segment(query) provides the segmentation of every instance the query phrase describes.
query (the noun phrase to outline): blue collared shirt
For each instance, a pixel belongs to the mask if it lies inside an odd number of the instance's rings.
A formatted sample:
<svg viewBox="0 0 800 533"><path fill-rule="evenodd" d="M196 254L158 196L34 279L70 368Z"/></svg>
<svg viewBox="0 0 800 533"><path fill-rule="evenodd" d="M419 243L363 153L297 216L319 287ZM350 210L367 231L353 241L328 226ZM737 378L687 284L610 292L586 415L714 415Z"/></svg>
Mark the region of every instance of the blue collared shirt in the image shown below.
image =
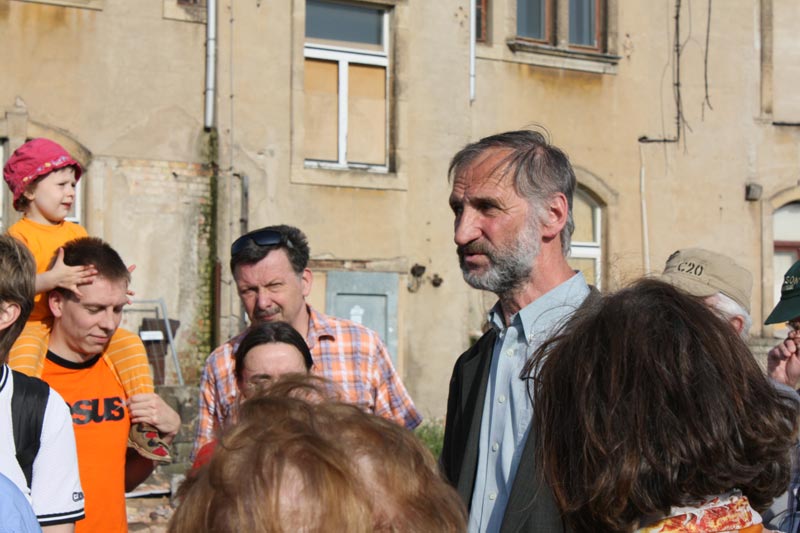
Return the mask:
<svg viewBox="0 0 800 533"><path fill-rule="evenodd" d="M499 531L522 451L528 434L533 410L525 381L520 378L521 371L529 358L541 344L552 336L566 319L579 307L590 292L582 274L577 274L537 299L511 317L508 327L504 325L502 310L498 301L489 313L489 320L498 333L493 352L480 430L478 466L471 504L469 523L469 533Z"/></svg>
<svg viewBox="0 0 800 533"><path fill-rule="evenodd" d="M26 497L12 481L0 474L0 533L40 533L41 529L33 510L29 502Z"/></svg>

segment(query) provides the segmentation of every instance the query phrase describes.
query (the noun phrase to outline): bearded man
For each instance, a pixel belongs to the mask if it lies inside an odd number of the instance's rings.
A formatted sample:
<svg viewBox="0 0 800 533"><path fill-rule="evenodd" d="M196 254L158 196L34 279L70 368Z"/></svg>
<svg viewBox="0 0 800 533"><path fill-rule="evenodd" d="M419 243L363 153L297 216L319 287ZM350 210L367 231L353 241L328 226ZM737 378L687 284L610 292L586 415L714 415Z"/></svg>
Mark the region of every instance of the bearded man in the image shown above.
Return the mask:
<svg viewBox="0 0 800 533"><path fill-rule="evenodd" d="M541 133L526 130L498 134L468 145L455 155L448 169L453 188L448 202L455 216L454 239L464 280L474 288L494 292L499 299L488 315L491 329L457 360L450 383L443 452L440 461L444 472L470 510L469 532L521 531L560 532L564 530L551 492L542 482L534 463L531 430L532 407L522 370L529 357L578 308L592 291L581 274L572 270L566 261L573 229L572 200L577 181L566 154L548 143Z"/></svg>

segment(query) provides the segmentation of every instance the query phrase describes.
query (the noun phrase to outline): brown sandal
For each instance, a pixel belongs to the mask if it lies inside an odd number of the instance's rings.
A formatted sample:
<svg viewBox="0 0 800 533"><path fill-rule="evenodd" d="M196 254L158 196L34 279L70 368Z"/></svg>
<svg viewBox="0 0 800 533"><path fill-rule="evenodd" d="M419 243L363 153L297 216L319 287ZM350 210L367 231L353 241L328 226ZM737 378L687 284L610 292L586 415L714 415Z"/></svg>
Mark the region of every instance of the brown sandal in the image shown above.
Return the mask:
<svg viewBox="0 0 800 533"><path fill-rule="evenodd" d="M141 423L131 425L128 441L128 446L134 449L142 456L160 463L168 464L173 460L167 444L161 438L158 430L149 424Z"/></svg>

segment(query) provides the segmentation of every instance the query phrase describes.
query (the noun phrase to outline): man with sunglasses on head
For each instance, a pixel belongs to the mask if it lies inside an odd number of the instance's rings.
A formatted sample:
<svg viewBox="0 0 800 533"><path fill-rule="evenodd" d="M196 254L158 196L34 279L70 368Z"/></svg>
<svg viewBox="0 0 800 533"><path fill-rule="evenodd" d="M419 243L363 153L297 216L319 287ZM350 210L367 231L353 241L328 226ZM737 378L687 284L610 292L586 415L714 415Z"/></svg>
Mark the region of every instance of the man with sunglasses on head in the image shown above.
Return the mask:
<svg viewBox="0 0 800 533"><path fill-rule="evenodd" d="M230 268L240 297L251 324L284 320L294 327L307 341L313 360L312 372L329 379L336 385L343 400L360 406L367 411L394 421L410 429L420 424L421 418L393 366L385 345L374 331L351 321L326 315L316 310L306 303L313 281L312 271L307 268L310 253L306 236L297 228L285 224L262 228L244 235L235 241L231 248ZM198 423L192 456L235 419L235 410L239 395L234 370L234 355L246 330L215 349L208 358L201 378Z"/></svg>

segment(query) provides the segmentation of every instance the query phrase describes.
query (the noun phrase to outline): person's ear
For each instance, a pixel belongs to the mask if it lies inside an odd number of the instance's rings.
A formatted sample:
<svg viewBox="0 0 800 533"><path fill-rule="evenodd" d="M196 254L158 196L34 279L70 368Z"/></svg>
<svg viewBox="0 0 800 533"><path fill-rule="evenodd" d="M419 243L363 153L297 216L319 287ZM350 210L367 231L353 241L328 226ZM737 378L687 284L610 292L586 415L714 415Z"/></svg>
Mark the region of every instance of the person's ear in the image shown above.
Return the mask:
<svg viewBox="0 0 800 533"><path fill-rule="evenodd" d="M313 275L310 269L306 268L303 272L301 277L302 289L302 293L304 297L307 297L310 293L313 282Z"/></svg>
<svg viewBox="0 0 800 533"><path fill-rule="evenodd" d="M18 303L3 303L0 309L0 330L5 330L16 322L21 313L21 309Z"/></svg>
<svg viewBox="0 0 800 533"><path fill-rule="evenodd" d="M63 308L65 296L61 292L57 290L51 290L48 295L48 302L50 310L54 317L60 318L63 314Z"/></svg>
<svg viewBox="0 0 800 533"><path fill-rule="evenodd" d="M728 319L730 323L738 334L742 335L745 324L743 317L739 315L736 315Z"/></svg>
<svg viewBox="0 0 800 533"><path fill-rule="evenodd" d="M541 234L544 239L552 239L559 235L566 224L569 216L569 203L566 197L563 193L554 193L545 203L545 214L541 229Z"/></svg>

